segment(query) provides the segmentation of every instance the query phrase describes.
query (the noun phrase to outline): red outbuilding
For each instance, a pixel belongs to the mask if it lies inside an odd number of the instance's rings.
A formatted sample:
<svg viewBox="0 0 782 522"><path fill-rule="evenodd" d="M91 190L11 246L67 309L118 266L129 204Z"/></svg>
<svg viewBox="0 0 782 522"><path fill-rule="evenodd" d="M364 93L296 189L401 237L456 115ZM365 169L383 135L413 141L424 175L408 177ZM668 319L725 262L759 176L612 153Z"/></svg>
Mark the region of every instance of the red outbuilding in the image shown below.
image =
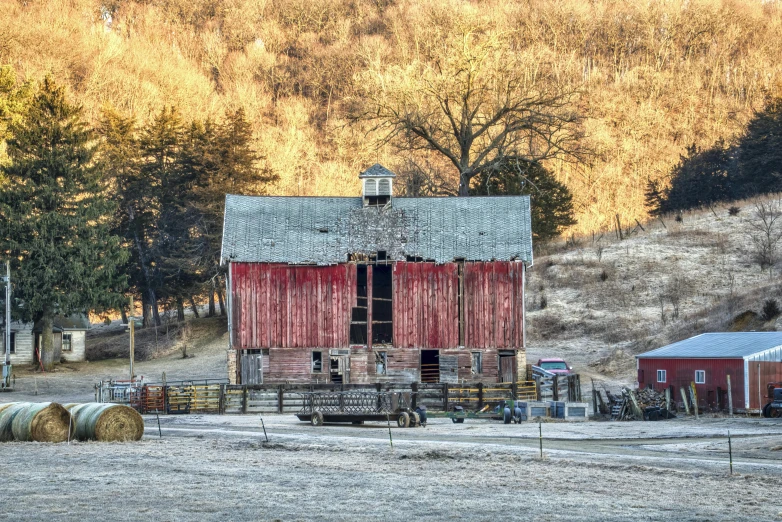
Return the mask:
<svg viewBox="0 0 782 522"><path fill-rule="evenodd" d="M509 382L526 378L524 287L525 268L533 263L529 196L413 198L392 196L393 173L377 164L361 174L363 197L254 197L227 195L221 260L228 264L229 352L229 378L244 384L265 383L486 382Z"/></svg>
<svg viewBox="0 0 782 522"><path fill-rule="evenodd" d="M681 390L695 384L699 407L709 409L726 409L728 405L728 394L730 389L733 407L737 410L757 411L767 402L767 383L782 381L782 332L733 332L729 333L706 333L641 354L636 356L639 388L649 387L659 391L670 388L674 400L681 401Z"/></svg>

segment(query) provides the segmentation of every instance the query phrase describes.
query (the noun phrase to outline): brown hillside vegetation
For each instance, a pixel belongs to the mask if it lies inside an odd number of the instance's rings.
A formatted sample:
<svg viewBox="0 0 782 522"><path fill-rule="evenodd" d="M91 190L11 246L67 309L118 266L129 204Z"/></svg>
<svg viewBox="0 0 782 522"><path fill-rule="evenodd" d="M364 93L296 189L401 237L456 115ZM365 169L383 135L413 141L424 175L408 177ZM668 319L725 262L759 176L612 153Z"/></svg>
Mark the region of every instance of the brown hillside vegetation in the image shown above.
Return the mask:
<svg viewBox="0 0 782 522"><path fill-rule="evenodd" d="M549 247L549 251L537 257L528 279L527 306L530 329L528 340L528 358L533 361L545 356L563 356L582 374L602 380L630 383L635 380L635 355L702 333L732 331L782 331L782 318L779 312L782 296L778 266L761 269L760 245L755 242L759 205L772 208L778 218L782 209L782 196L774 195L760 199L738 202L735 207L717 206L713 209L683 213L681 221L666 218L628 227L620 240L613 232ZM782 225L777 221L771 228L771 252L776 264L782 251ZM776 301L777 309L766 307L770 300Z"/></svg>
<svg viewBox="0 0 782 522"><path fill-rule="evenodd" d="M23 80L38 80L50 71L96 119L104 107L111 106L145 120L165 105L177 105L186 118L204 118L242 107L254 124L255 144L279 178L272 192L291 195L344 195L357 193L356 171L378 160L402 171L409 162L425 163L453 182L455 173L428 156L402 154L389 146L378 146L380 137L346 121L351 107L390 69L402 74L416 72L415 63L434 60L432 49L472 34L500 35L515 52L528 57L526 75L532 78L543 69L580 93L576 103L583 117L583 145L594 153L585 164L556 161L548 164L574 193L578 220L574 233L605 228L617 212L625 223L644 216L643 193L647 180L663 179L690 143L708 147L722 137L728 141L741 133L754 111L763 107L766 94L778 95L782 66L782 3L775 1L629 1L533 0L522 1L400 0L103 0L0 0L0 63L11 64Z"/></svg>

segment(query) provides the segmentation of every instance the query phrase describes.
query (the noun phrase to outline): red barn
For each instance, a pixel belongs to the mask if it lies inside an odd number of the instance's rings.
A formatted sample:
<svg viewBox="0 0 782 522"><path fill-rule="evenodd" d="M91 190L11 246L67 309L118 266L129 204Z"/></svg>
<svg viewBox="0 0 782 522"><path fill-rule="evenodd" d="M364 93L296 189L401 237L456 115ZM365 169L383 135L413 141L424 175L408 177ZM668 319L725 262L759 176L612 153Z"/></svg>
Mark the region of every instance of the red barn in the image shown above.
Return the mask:
<svg viewBox="0 0 782 522"><path fill-rule="evenodd" d="M252 197L227 195L221 260L228 264L229 350L229 377L239 383L328 382L357 383L392 382L508 382L523 378L526 366L525 341L524 280L526 266L532 263L530 204L528 196L449 198L401 198L392 196L393 173L377 164L361 174L364 197Z"/></svg>
<svg viewBox="0 0 782 522"><path fill-rule="evenodd" d="M727 408L728 374L730 378L733 408L756 411L766 403L767 383L782 381L782 332L736 332L731 333L706 333L636 356L639 387L650 387L659 391L671 386L675 399L681 400L680 389L695 383L700 408Z"/></svg>

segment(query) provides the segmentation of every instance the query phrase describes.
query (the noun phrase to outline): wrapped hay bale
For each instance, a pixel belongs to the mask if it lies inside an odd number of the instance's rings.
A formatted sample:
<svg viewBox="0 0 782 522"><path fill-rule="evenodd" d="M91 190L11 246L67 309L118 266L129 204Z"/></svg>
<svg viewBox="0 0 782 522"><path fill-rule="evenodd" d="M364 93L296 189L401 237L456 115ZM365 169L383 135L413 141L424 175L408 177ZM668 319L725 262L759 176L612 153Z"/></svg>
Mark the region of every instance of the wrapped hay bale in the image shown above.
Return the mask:
<svg viewBox="0 0 782 522"><path fill-rule="evenodd" d="M14 437L12 431L12 423L17 414L25 408L30 403L7 403L0 406L0 442L14 441Z"/></svg>
<svg viewBox="0 0 782 522"><path fill-rule="evenodd" d="M74 426L72 416L61 404L53 403L23 403L24 407L15 415L11 424L13 438L18 441L55 442L64 442L73 437Z"/></svg>
<svg viewBox="0 0 782 522"><path fill-rule="evenodd" d="M142 438L144 430L144 420L137 411L130 407L118 404L96 403L87 403L85 404L69 404L65 406L71 413L75 420L75 438L79 440L94 440L106 442L121 441L136 441Z"/></svg>

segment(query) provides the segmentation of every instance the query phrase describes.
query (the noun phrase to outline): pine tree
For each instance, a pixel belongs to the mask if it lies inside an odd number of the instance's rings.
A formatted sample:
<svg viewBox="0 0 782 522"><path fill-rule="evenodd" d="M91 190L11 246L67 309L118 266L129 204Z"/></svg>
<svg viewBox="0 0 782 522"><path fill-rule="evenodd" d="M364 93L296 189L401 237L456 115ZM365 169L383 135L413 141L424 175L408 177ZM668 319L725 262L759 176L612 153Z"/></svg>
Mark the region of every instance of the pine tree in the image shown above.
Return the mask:
<svg viewBox="0 0 782 522"><path fill-rule="evenodd" d="M21 121L11 125L8 152L11 163L1 168L8 181L0 190L0 253L11 259L16 294L23 302L23 319L37 321L42 325L41 361L45 369L53 368L52 324L55 314L66 314L113 308L121 303L126 281L119 270L127 257L118 237L110 233L110 220L116 208L104 195L105 187L101 185L102 172L94 160L93 136L82 121L82 109L68 103L63 89L47 77L33 98L30 107Z"/></svg>
<svg viewBox="0 0 782 522"><path fill-rule="evenodd" d="M575 224L572 195L565 185L556 180L553 174L539 164L520 160L510 160L494 171L479 175L471 188L471 195L514 195L529 194L531 201L531 224L534 240L545 242L558 236L564 228Z"/></svg>

